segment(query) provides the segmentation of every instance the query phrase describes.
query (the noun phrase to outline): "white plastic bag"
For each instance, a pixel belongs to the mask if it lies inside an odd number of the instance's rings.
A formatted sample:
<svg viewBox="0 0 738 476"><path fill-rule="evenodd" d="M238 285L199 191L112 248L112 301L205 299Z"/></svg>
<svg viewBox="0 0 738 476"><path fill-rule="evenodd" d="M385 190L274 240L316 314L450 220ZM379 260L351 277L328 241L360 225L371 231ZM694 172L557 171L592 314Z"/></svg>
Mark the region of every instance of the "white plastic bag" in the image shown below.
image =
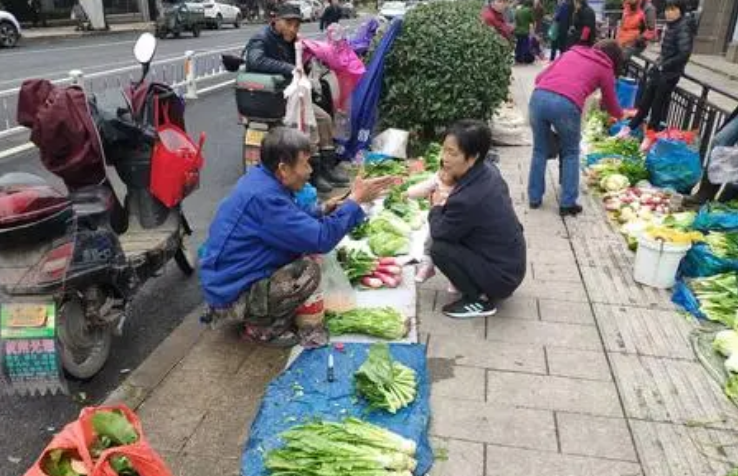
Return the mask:
<svg viewBox="0 0 738 476"><path fill-rule="evenodd" d="M404 130L390 128L382 132L382 133L375 137L372 143L372 150L394 158L403 159L407 159L407 147L409 139L409 132Z"/></svg>
<svg viewBox="0 0 738 476"><path fill-rule="evenodd" d="M331 311L340 313L350 311L356 307L356 294L348 278L338 262L336 250L324 255L321 267L321 280L323 291L324 306L326 311Z"/></svg>
<svg viewBox="0 0 738 476"><path fill-rule="evenodd" d="M293 78L291 83L284 91L284 95L287 100L284 121L285 126L299 129L303 132L310 134L311 130L317 129L317 122L313 108L312 97L312 87L310 78L296 69L293 73ZM296 44L296 65L302 65L302 43L298 41Z"/></svg>
<svg viewBox="0 0 738 476"><path fill-rule="evenodd" d="M712 150L708 164L708 177L711 183L716 184L733 183L738 181L738 147L732 147L718 146Z"/></svg>

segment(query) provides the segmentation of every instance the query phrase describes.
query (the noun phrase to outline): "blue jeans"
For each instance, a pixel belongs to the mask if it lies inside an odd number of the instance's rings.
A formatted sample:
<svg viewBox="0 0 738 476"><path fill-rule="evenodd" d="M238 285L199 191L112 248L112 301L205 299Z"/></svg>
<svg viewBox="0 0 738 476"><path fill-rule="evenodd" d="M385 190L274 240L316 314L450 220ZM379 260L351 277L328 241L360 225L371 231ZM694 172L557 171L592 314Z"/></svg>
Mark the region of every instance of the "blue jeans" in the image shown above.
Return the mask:
<svg viewBox="0 0 738 476"><path fill-rule="evenodd" d="M546 166L550 151L549 137L552 129L556 131L560 140L561 180L562 190L560 207L570 207L576 205L579 192L579 179L581 112L577 106L568 99L556 93L538 89L534 91L529 104L529 115L534 139L533 152L529 175L528 194L530 204L541 204L545 192Z"/></svg>

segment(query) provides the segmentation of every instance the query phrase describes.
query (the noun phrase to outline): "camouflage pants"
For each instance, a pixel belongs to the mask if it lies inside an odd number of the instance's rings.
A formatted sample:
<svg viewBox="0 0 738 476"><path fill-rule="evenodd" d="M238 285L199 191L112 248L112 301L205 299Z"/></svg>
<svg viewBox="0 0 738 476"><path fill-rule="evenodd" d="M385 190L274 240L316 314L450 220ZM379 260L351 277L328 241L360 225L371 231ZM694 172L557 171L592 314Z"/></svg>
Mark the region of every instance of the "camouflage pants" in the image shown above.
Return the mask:
<svg viewBox="0 0 738 476"><path fill-rule="evenodd" d="M295 312L318 288L321 276L319 264L307 258L302 258L281 268L271 276L256 283L247 291L243 293L235 303L226 308L210 310L214 325L224 321L236 321L245 323L245 333L250 338L263 341L268 341L288 331L294 330L294 322Z"/></svg>

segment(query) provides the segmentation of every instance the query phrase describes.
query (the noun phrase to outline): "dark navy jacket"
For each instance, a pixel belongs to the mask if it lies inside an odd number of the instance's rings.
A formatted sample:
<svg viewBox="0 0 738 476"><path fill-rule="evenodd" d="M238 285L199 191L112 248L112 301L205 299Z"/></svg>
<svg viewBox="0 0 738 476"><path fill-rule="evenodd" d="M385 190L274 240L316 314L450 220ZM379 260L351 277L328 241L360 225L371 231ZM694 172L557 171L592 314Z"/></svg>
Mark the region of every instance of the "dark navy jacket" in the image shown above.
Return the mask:
<svg viewBox="0 0 738 476"><path fill-rule="evenodd" d="M200 280L207 303L213 307L226 307L234 302L257 281L270 276L278 269L305 255L327 253L337 245L349 231L364 220L364 213L360 206L352 201L348 201L328 216L317 218L299 207L292 192L285 187L267 170L259 165L239 180L234 189L222 202L211 225L204 255L200 264Z"/></svg>
<svg viewBox="0 0 738 476"><path fill-rule="evenodd" d="M510 288L506 290L499 290L502 295L513 292L524 279L526 270L526 244L523 233L523 229L514 211L508 187L496 166L480 161L457 184L443 207L434 207L429 214L431 237L435 240L461 244L479 256L478 269L475 275L484 276L488 274L496 276L489 281L499 281L500 275Z"/></svg>
<svg viewBox="0 0 738 476"><path fill-rule="evenodd" d="M267 25L250 39L246 46L244 55L245 57L247 71L256 73L269 74L280 74L290 77L295 67L296 59L295 44L285 41L271 26Z"/></svg>

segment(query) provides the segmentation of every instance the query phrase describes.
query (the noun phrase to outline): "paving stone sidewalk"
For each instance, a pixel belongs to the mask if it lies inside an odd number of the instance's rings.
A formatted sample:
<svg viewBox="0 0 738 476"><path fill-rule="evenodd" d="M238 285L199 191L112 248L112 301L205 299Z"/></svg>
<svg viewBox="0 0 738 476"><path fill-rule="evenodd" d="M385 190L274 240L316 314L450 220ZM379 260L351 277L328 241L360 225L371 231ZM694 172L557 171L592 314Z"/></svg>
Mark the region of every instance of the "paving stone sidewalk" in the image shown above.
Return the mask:
<svg viewBox="0 0 738 476"><path fill-rule="evenodd" d="M667 293L641 287L632 281L632 257L621 238L609 229L598 201L584 194L585 213L575 219L559 219L555 194L550 191L541 210L527 210L525 187L531 148L501 148L501 166L527 234L530 261L528 277L514 297L504 303L495 317L460 322L443 317L439 308L450 300L443 278L434 278L417 291L422 342L426 343L432 378L432 436L437 453L449 456L437 462L431 476L713 476L723 476L738 463L738 412L695 358L688 339L695 326L677 313ZM176 476L238 475L241 449L267 383L285 366L286 352L248 346L236 339L232 331L202 331L193 314L109 401L124 400L138 409L151 442L169 462ZM516 68L514 90L517 105L526 105L537 67ZM548 183L556 191L555 166Z"/></svg>

